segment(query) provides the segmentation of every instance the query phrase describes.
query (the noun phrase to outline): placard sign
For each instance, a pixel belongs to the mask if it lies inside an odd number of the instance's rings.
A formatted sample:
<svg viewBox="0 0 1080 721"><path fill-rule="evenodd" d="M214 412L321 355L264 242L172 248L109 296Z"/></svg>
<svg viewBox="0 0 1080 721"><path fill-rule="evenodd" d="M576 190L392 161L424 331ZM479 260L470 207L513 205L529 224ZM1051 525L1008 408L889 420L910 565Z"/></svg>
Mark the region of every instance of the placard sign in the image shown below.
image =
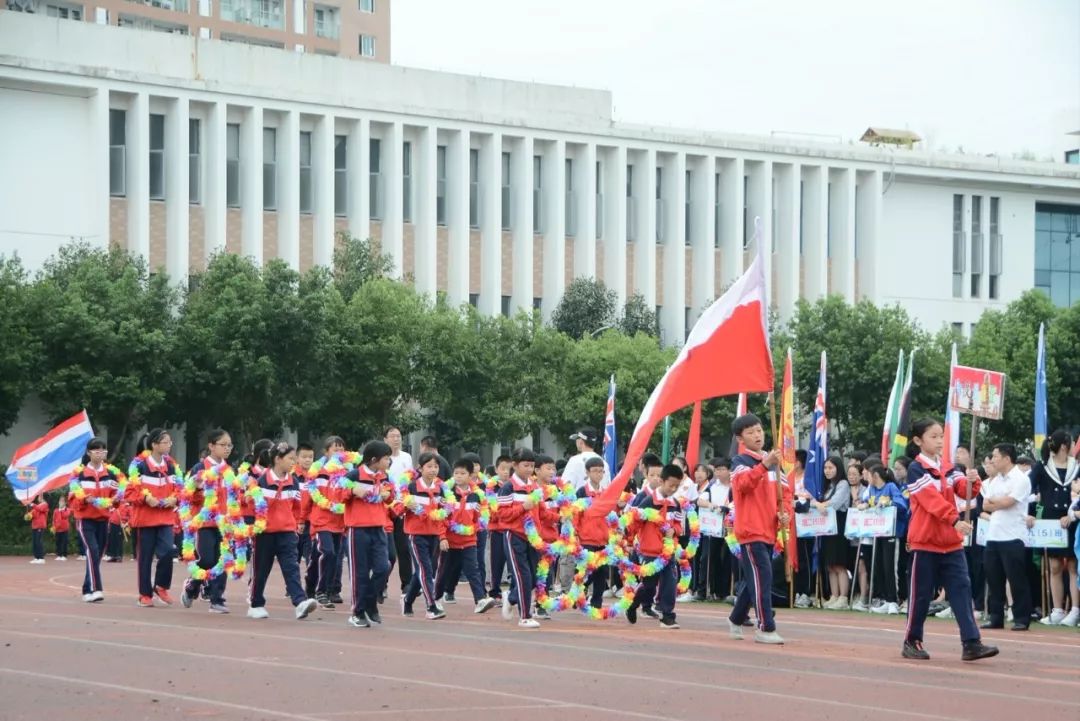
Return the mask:
<svg viewBox="0 0 1080 721"><path fill-rule="evenodd" d="M711 509L699 509L698 514L700 523L701 535L716 538L723 538L726 534L723 525L723 515Z"/></svg>
<svg viewBox="0 0 1080 721"><path fill-rule="evenodd" d="M810 538L824 536L836 535L838 531L836 513L834 509L829 508L824 512L813 508L806 513L795 513L796 531L798 538Z"/></svg>
<svg viewBox="0 0 1080 721"><path fill-rule="evenodd" d="M1026 547L1050 549L1057 548L1068 548L1068 535L1066 529L1062 528L1058 520L1036 520L1032 528L1028 529L1028 533L1024 541ZM976 530L975 543L980 546L985 546L989 527L989 521L981 519ZM964 546L971 545L965 539Z"/></svg>
<svg viewBox="0 0 1080 721"><path fill-rule="evenodd" d="M847 514L844 533L847 538L857 539L883 537L890 537L895 535L896 519L896 507L886 507L863 510L850 509Z"/></svg>
<svg viewBox="0 0 1080 721"><path fill-rule="evenodd" d="M950 379L951 397L951 408L958 412L996 420L1002 418L1005 386L1005 374L998 372L964 366L953 366Z"/></svg>

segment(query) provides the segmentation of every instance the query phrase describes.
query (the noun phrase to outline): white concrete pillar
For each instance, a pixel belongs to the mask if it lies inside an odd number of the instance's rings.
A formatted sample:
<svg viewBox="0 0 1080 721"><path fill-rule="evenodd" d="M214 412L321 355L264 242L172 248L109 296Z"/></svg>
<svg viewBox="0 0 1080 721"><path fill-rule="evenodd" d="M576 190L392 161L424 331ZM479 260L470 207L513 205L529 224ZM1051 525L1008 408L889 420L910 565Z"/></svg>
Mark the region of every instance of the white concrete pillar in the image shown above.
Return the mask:
<svg viewBox="0 0 1080 721"><path fill-rule="evenodd" d="M803 243L802 256L804 281L802 297L811 302L824 297L828 294L828 233L829 211L829 169L825 166L803 166L803 175L805 186L802 210Z"/></svg>
<svg viewBox="0 0 1080 721"><path fill-rule="evenodd" d="M314 202L313 235L313 265L328 267L332 265L335 242L335 117L325 113L317 119L312 138L312 165Z"/></svg>
<svg viewBox="0 0 1080 721"><path fill-rule="evenodd" d="M471 136L468 130L451 131L447 152L446 169L447 181L447 231L448 241L447 264L447 299L451 306L459 306L469 302L470 286L470 200L471 185L470 180L470 150Z"/></svg>
<svg viewBox="0 0 1080 721"><path fill-rule="evenodd" d="M587 143L582 146L577 158L574 171L576 176L575 191L578 214L574 242L573 278L586 277L596 277L596 244L598 239L596 233L598 211L603 213L603 208L597 208L599 183L596 173L597 152L595 144ZM608 197L603 197L601 202L606 205L608 201Z"/></svg>
<svg viewBox="0 0 1080 721"><path fill-rule="evenodd" d="M877 301L878 280L879 245L881 237L881 226L883 177L881 170L874 170L860 175L857 209L858 247L857 269L859 280L859 299L866 298ZM982 223L984 243L989 225L989 205L988 198L984 198ZM983 252L985 272L987 254ZM986 292L986 281L981 289Z"/></svg>
<svg viewBox="0 0 1080 721"><path fill-rule="evenodd" d="M511 312L522 310L531 311L533 294L533 264L534 220L533 193L534 187L533 167L534 159L533 137L525 136L515 142L511 157L511 219L513 244L512 263ZM542 176L548 169L542 167Z"/></svg>
<svg viewBox="0 0 1080 721"><path fill-rule="evenodd" d="M565 222L566 208L566 145L564 140L558 139L548 143L543 162L543 194L542 211L544 215L543 230L544 234L541 303L541 312L545 321L550 321L551 316L565 289L566 226Z"/></svg>
<svg viewBox="0 0 1080 721"><path fill-rule="evenodd" d="M715 211L716 195L715 175L716 171L716 159L712 155L698 158L693 162L691 220L692 268L691 285L691 304L690 322L695 322L703 310L715 297L715 249L716 215Z"/></svg>
<svg viewBox="0 0 1080 721"><path fill-rule="evenodd" d="M643 296L646 306L651 309L656 305L656 186L656 152L653 148L637 152L633 165L635 181L634 194L637 214L636 221L634 277L635 291Z"/></svg>
<svg viewBox="0 0 1080 721"><path fill-rule="evenodd" d="M391 277L402 278L404 265L403 228L404 199L403 194L403 127L401 122L395 121L387 126L387 131L382 138L381 149L382 161L381 168L384 181L385 197L382 225L381 252L390 256L393 264Z"/></svg>
<svg viewBox="0 0 1080 721"><path fill-rule="evenodd" d="M99 87L93 97L90 106L90 116L87 125L88 133L87 146L90 150L91 163L89 177L90 209L88 235L87 239L96 247L107 248L111 240L110 217L110 94L107 88Z"/></svg>
<svg viewBox="0 0 1080 721"><path fill-rule="evenodd" d="M283 143L282 128L277 130L276 148L264 148L264 115L262 107L254 106L246 110L240 129L240 185L242 216L241 255L252 258L259 267L264 263L264 185L263 178L264 158L265 152L276 153ZM279 181L276 201L279 209L282 199ZM279 169L283 160L279 154L276 159Z"/></svg>
<svg viewBox="0 0 1080 721"><path fill-rule="evenodd" d="M777 215L775 269L775 296L781 320L788 321L794 313L796 301L800 298L800 254L801 182L801 167L799 163L784 165L778 165L776 178L777 182Z"/></svg>
<svg viewBox="0 0 1080 721"><path fill-rule="evenodd" d="M370 235L370 122L368 118L361 118L351 122L347 140L346 159L348 186L348 225L350 234L361 241L367 239Z"/></svg>
<svg viewBox="0 0 1080 721"><path fill-rule="evenodd" d="M293 17L293 30L296 35L305 35L306 15L306 3L302 0L292 0L291 5ZM298 51L303 51L303 45L298 44L294 47Z"/></svg>
<svg viewBox="0 0 1080 721"><path fill-rule="evenodd" d="M205 230L204 250L207 261L217 253L224 251L226 245L227 181L226 177L227 139L226 127L227 119L227 105L223 102L215 102L210 105L206 125L207 150L206 155L206 188L203 201Z"/></svg>
<svg viewBox="0 0 1080 721"><path fill-rule="evenodd" d="M478 306L481 313L492 317L501 313L502 277L501 167L502 135L496 132L483 138L479 156L480 171L479 176L481 199L480 207L481 243L481 283Z"/></svg>
<svg viewBox="0 0 1080 721"><path fill-rule="evenodd" d="M414 154L416 159L413 185L417 201L416 206L414 236L414 266L415 286L417 291L434 299L437 288L437 226L436 219L437 183L437 127L427 126L419 129Z"/></svg>
<svg viewBox="0 0 1080 721"><path fill-rule="evenodd" d="M277 132L277 185L278 257L286 262L293 269L299 270L300 226L299 162L300 158L299 138L300 128L298 110L281 111L281 120Z"/></svg>
<svg viewBox="0 0 1080 721"><path fill-rule="evenodd" d="M627 173L627 151L625 146L617 146L605 151L604 176L605 197L604 202L604 258L603 279L606 286L616 294L620 313L627 297L627 199L626 195Z"/></svg>
<svg viewBox="0 0 1080 721"><path fill-rule="evenodd" d="M854 302L854 250L856 170L848 168L833 168L830 172L832 186L830 205L830 219L831 237L829 242L831 267L831 293L840 295L849 303Z"/></svg>
<svg viewBox="0 0 1080 721"><path fill-rule="evenodd" d="M189 105L186 96L170 100L165 120L165 147L166 245L166 272L173 282L182 287L187 288L189 261L189 215L190 199L189 176Z"/></svg>
<svg viewBox="0 0 1080 721"><path fill-rule="evenodd" d="M128 248L131 253L148 261L150 256L149 181L149 95L143 91L133 95L126 117L127 216Z"/></svg>
<svg viewBox="0 0 1080 721"><path fill-rule="evenodd" d="M745 200L744 185L745 167L743 157L721 160L721 187L720 214L721 218L720 247L720 287L718 291L725 289L743 273L743 253L745 228L744 223L744 210Z"/></svg>
<svg viewBox="0 0 1080 721"><path fill-rule="evenodd" d="M664 203L663 281L664 287L661 326L663 333L662 341L668 345L681 346L685 340L686 276L685 268L686 238L685 208L686 200L686 155L680 152L670 156L662 163L664 167L662 191Z"/></svg>
<svg viewBox="0 0 1080 721"><path fill-rule="evenodd" d="M758 233L767 286L769 290L769 303L775 305L775 289L771 273L773 246L772 223L772 180L772 161L756 161L747 166L749 177L747 192L748 217L747 222L751 223L751 243L747 246L751 259L758 249L753 242L753 233Z"/></svg>

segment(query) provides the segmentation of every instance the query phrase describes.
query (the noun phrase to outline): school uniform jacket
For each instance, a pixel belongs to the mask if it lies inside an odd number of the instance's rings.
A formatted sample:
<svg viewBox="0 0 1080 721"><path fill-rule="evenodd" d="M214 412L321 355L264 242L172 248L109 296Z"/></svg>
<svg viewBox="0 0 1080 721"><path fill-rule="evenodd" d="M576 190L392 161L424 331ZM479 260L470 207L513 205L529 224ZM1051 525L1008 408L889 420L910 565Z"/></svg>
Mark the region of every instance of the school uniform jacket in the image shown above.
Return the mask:
<svg viewBox="0 0 1080 721"><path fill-rule="evenodd" d="M139 485L129 483L125 493L125 501L131 504L132 509L131 526L136 528L162 526L172 526L176 520L177 507L166 508L161 506L153 507L147 505L144 490L158 500L162 501L170 496L178 496L181 487L176 481L179 471L176 463L170 456L163 456L161 463L155 462L152 457L137 459L131 468L139 474Z"/></svg>
<svg viewBox="0 0 1080 721"><path fill-rule="evenodd" d="M256 481L256 485L260 488L267 505L267 525L265 531L269 533L295 532L301 512L300 493L300 486L295 481L292 474L287 473L280 478L269 468L265 473L261 474Z"/></svg>
<svg viewBox="0 0 1080 721"><path fill-rule="evenodd" d="M514 473L509 481L500 488L498 514L499 520L504 530L510 531L521 539L528 539L524 530L524 519L527 514L531 516L538 530L542 522L542 517L546 517L549 512L544 507L542 501L527 512L524 507L524 502L538 487L531 479L525 482Z"/></svg>
<svg viewBox="0 0 1080 721"><path fill-rule="evenodd" d="M321 531L325 531L333 533L343 533L345 528L345 521L344 514L333 513L330 509L324 509L315 504L311 498L310 489L315 486L331 503L340 502L346 500L347 492L343 489L326 474L320 473L313 479L304 484L301 493L301 521L306 520L310 521L310 531L312 536Z"/></svg>
<svg viewBox="0 0 1080 721"><path fill-rule="evenodd" d="M673 497L664 497L657 491L647 492L638 507L642 509L656 509L661 517L656 521L634 520L628 528L628 537L636 540L638 551L642 556L655 557L662 554L665 536L662 529L665 523L671 524L676 540L682 533L684 516L680 503Z"/></svg>
<svg viewBox="0 0 1080 721"><path fill-rule="evenodd" d="M606 519L601 517L594 517L581 511L575 514L574 522L580 543L586 546L596 546L603 547L607 545L609 533ZM585 485L579 488L576 494L576 498L593 498L600 495L603 491L593 489L590 482L586 481Z"/></svg>
<svg viewBox="0 0 1080 721"><path fill-rule="evenodd" d="M43 530L47 527L48 511L48 506L47 502L43 501L40 503L32 505L30 509L31 517L31 526L32 530Z"/></svg>
<svg viewBox="0 0 1080 721"><path fill-rule="evenodd" d="M240 500L240 505L241 515L249 518L255 515L254 504L254 500L245 495ZM255 464L250 467L247 480L248 484L256 483L269 470L257 464Z"/></svg>
<svg viewBox="0 0 1080 721"><path fill-rule="evenodd" d="M956 504L956 497L965 498L978 496L982 482L975 482L969 492L967 477L951 466L943 467L939 461L920 454L908 467L908 486L911 515L908 528L907 542L910 549L940 553L946 553L963 549L962 537L953 527L960 517Z"/></svg>
<svg viewBox="0 0 1080 721"><path fill-rule="evenodd" d="M413 496L412 500L414 504L404 509L404 532L409 535L438 536L441 540L446 538L447 524L445 520L441 521L432 520L427 514L429 510L438 506L443 492L443 483L441 479L436 478L429 486L422 477L417 477L407 485L408 492Z"/></svg>
<svg viewBox="0 0 1080 721"><path fill-rule="evenodd" d="M350 492L345 492L344 497L345 508L344 521L347 528L386 528L389 520L387 504L381 500L369 501ZM376 491L385 491L393 492L393 487L388 481L385 473L372 471L363 464L348 473L346 478L359 484L359 489L365 496Z"/></svg>
<svg viewBox="0 0 1080 721"><path fill-rule="evenodd" d="M212 485L216 493L216 513L223 516L227 514L227 491L223 478L224 473L231 468L227 462L215 463L208 455L188 471L189 477L194 477L206 470L217 468L217 479L196 478L196 488L191 501L193 513L197 516L201 510L205 501L206 492ZM191 524L194 531L203 527L216 528L214 520L202 525L197 519L193 519Z"/></svg>
<svg viewBox="0 0 1080 721"><path fill-rule="evenodd" d="M447 530L446 537L450 548L456 550L476 546L478 542L476 532L470 535L462 535L454 533L451 529L454 524L479 526L480 518L480 494L471 487L465 488L455 487L454 491L457 501L455 508L450 518L451 522ZM476 531L480 530L477 526Z"/></svg>
<svg viewBox="0 0 1080 721"><path fill-rule="evenodd" d="M734 525L735 534L739 543L763 542L772 545L776 543L779 513L776 483L781 483L784 510L791 518L792 502L792 491L777 468L771 471L762 464L763 455L749 450L732 458L731 495L736 510Z"/></svg>
<svg viewBox="0 0 1080 721"><path fill-rule="evenodd" d="M52 518L52 525L54 533L62 533L69 532L70 528L70 522L71 510L68 508L58 508L53 511Z"/></svg>
<svg viewBox="0 0 1080 721"><path fill-rule="evenodd" d="M110 514L109 510L95 507L88 502L89 498L102 498L115 499L119 489L119 480L104 464L100 470L94 470L87 464L73 481L79 484L87 497L86 501L78 500L73 493L69 495L68 504L77 519L84 520L109 520Z"/></svg>

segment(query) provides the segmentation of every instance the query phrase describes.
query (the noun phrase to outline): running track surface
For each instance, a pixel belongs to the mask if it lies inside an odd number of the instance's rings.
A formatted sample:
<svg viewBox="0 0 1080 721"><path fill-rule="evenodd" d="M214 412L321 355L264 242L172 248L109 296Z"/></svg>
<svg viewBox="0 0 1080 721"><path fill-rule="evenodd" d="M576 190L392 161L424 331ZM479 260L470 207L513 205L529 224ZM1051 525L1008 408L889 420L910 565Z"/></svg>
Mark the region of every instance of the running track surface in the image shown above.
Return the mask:
<svg viewBox="0 0 1080 721"><path fill-rule="evenodd" d="M731 607L711 604L679 604L680 631L664 631L646 617L632 627L623 620L591 621L578 612L564 612L538 630L518 629L495 610L475 617L464 585L442 621L400 617L396 599L388 599L381 628L357 629L346 626L347 610L319 611L297 622L277 573L267 589L269 620L246 619L243 582L229 581L232 615L210 615L201 600L192 609L135 607L135 563L103 564L106 601L84 605L78 596L84 567L79 561L55 562L50 558L44 566L29 565L26 558L0 558L0 719L19 719L300 719L305 720L408 719L529 721L557 717L593 719L846 721L1080 719L1080 634L1076 629L1037 628L1025 634L991 630L984 638L1002 649L998 658L964 665L954 621L928 620L926 642L932 661L914 662L899 658L904 618L811 610L779 610L778 626L788 645L772 647L728 639L725 618ZM175 565L177 581L184 576L182 563Z"/></svg>

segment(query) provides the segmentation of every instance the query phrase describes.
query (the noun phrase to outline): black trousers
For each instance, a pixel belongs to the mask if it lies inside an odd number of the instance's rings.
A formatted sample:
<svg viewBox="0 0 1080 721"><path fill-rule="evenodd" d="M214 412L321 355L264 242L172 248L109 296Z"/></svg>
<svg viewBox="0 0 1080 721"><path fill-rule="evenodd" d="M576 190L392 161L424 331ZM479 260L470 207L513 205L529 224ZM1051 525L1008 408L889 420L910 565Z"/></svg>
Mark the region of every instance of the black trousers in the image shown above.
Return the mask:
<svg viewBox="0 0 1080 721"><path fill-rule="evenodd" d="M121 525L109 523L108 528L107 550L106 554L115 560L122 560L124 549L124 539Z"/></svg>
<svg viewBox="0 0 1080 721"><path fill-rule="evenodd" d="M586 584L591 584L590 605L595 608L601 608L603 601L603 594L608 589L609 566L605 565L598 568L591 573L586 580ZM586 545L585 549L590 551L597 552L601 551L603 547L598 546Z"/></svg>
<svg viewBox="0 0 1080 721"><path fill-rule="evenodd" d="M32 548L34 559L44 559L45 554L44 547L44 529L32 529Z"/></svg>
<svg viewBox="0 0 1080 721"><path fill-rule="evenodd" d="M344 534L323 530L317 532L311 551L310 561L306 571L306 589L309 597L314 597L318 594L340 594L342 588L341 577L344 541Z"/></svg>
<svg viewBox="0 0 1080 721"><path fill-rule="evenodd" d="M95 519L76 519L76 527L85 549L86 562L87 566L82 589L83 594L103 590L100 572L100 566L107 534L107 521Z"/></svg>
<svg viewBox="0 0 1080 721"><path fill-rule="evenodd" d="M676 598L678 578L678 568L676 563L670 561L658 573L644 578L634 600L631 605L635 610L643 605L641 599L655 599L655 608L661 615L663 619L674 620L676 615L674 610ZM650 563L657 557L653 556L642 556L642 563Z"/></svg>
<svg viewBox="0 0 1080 721"><path fill-rule="evenodd" d="M876 556L873 555L874 549L871 550L871 557L874 567L873 585L874 595L881 598L888 603L898 603L898 594L896 570L897 538L880 537L875 539Z"/></svg>
<svg viewBox="0 0 1080 721"><path fill-rule="evenodd" d="M69 531L62 531L60 532L56 532L55 536L56 546L56 553L57 557L65 557L68 555L69 545Z"/></svg>
<svg viewBox="0 0 1080 721"><path fill-rule="evenodd" d="M403 593L412 579L413 571L407 535L404 531L404 518L396 518L393 523L393 543L397 560L398 574L401 586Z"/></svg>
<svg viewBox="0 0 1080 721"><path fill-rule="evenodd" d="M511 605L518 605L521 619L531 618L533 607L533 593L536 570L539 559L539 555L536 549L527 541L511 531L503 531L507 552L506 557L515 581L508 593L508 599Z"/></svg>
<svg viewBox="0 0 1080 721"><path fill-rule="evenodd" d="M794 593L815 597L815 576L812 572L813 558L814 538L798 538L796 546L796 550L798 558L798 570L795 574L794 583Z"/></svg>
<svg viewBox="0 0 1080 721"><path fill-rule="evenodd" d="M1032 601L1025 570L1025 547L1022 540L1012 541L987 541L984 554L984 566L988 588L988 596L987 609L990 622L996 625L1003 625L1005 617L1006 591L1005 585L1007 580L1013 599L1013 613L1014 623L1029 625L1032 611Z"/></svg>
<svg viewBox="0 0 1080 721"><path fill-rule="evenodd" d="M250 591L250 604L253 608L264 607L266 602L264 594L266 584L276 558L284 577L287 592L295 607L307 599L300 581L296 534L293 530L280 532L265 532L255 537L252 552L252 564L254 568L254 576Z"/></svg>
<svg viewBox="0 0 1080 721"><path fill-rule="evenodd" d="M974 542L964 549L968 566L971 589L971 595L975 610L980 612L984 610L984 605L986 590L986 582L983 565L984 559L984 549L979 548ZM975 522L971 536L973 540L976 536L977 522ZM950 606L953 603L950 598Z"/></svg>
<svg viewBox="0 0 1080 721"><path fill-rule="evenodd" d="M172 525L135 528L138 539L136 548L137 556L138 583L140 596L152 596L156 586L168 590L171 586L173 570L174 535ZM156 557L157 561L156 572L151 583L151 568Z"/></svg>
<svg viewBox="0 0 1080 721"><path fill-rule="evenodd" d="M204 527L197 530L196 543L196 560L198 567L207 570L213 568L219 560L220 552L221 535L217 527ZM189 579L185 588L186 593L193 598L197 598L204 582L207 586L211 603L217 605L225 604L224 596L226 585L227 573L223 572L214 578L207 581L200 581L193 579Z"/></svg>
<svg viewBox="0 0 1080 721"><path fill-rule="evenodd" d="M733 556L724 538L709 538L702 544L708 546L707 559L709 570L709 589L711 593L716 595L722 599L733 594L733 573L735 565Z"/></svg>
<svg viewBox="0 0 1080 721"><path fill-rule="evenodd" d="M460 549L450 549L440 554L436 574L435 596L438 600L445 593L453 595L462 574L466 577L474 598L474 602L478 603L486 597L486 590L479 570L477 546L467 546Z"/></svg>

